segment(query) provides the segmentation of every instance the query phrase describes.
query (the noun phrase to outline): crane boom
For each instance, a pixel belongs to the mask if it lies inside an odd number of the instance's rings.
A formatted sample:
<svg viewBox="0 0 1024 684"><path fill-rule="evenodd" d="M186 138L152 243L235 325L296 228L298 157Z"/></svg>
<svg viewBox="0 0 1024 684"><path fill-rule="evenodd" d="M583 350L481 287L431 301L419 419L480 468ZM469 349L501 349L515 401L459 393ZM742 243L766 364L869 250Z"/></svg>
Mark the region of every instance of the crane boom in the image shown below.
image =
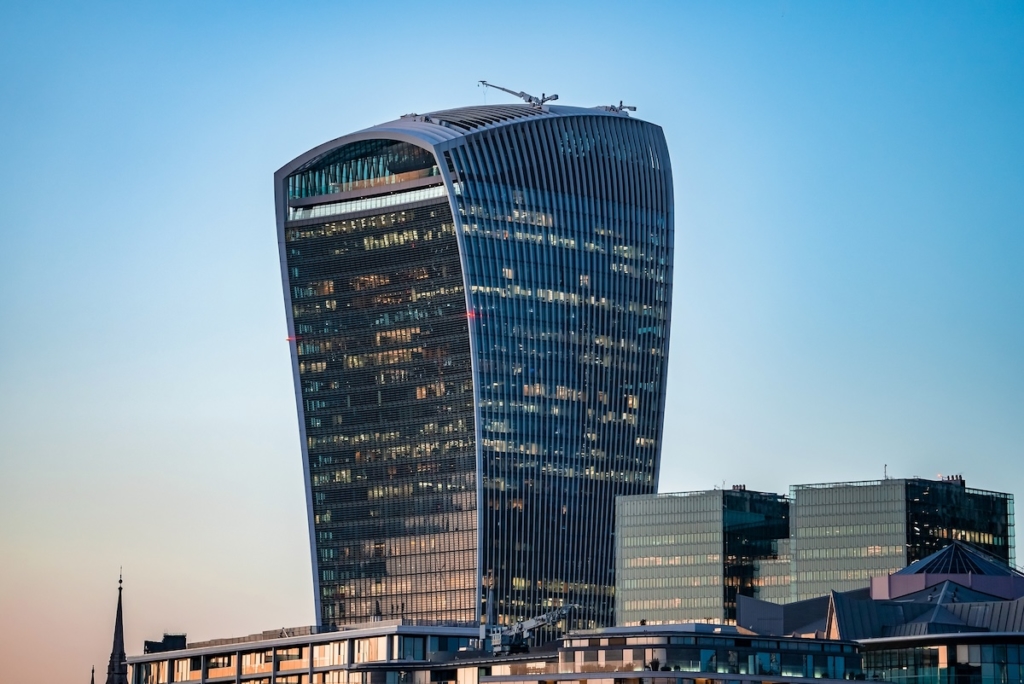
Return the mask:
<svg viewBox="0 0 1024 684"><path fill-rule="evenodd" d="M493 88L523 99L527 103L539 108L547 102L557 100L559 95L553 94L549 96L543 93L540 99L523 91L516 91L490 83L484 80L478 82L483 86Z"/></svg>
<svg viewBox="0 0 1024 684"><path fill-rule="evenodd" d="M528 651L528 642L534 629L557 622L572 610L581 607L575 604L567 604L557 609L516 623L506 627L492 627L489 635L492 651L496 655L505 655L511 653L522 653Z"/></svg>
<svg viewBox="0 0 1024 684"><path fill-rule="evenodd" d="M629 105L625 105L621 99L618 105L602 106L596 107L599 109L614 113L625 113L628 111L636 111L636 106Z"/></svg>

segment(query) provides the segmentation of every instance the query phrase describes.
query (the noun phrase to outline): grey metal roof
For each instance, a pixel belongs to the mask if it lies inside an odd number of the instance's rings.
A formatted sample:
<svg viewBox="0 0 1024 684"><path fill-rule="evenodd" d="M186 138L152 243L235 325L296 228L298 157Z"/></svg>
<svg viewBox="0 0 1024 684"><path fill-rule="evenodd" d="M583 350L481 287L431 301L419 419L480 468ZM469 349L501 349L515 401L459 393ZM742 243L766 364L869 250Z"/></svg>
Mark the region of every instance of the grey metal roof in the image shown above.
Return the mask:
<svg viewBox="0 0 1024 684"><path fill-rule="evenodd" d="M946 608L952 613L963 620L967 624L980 630L998 632L1024 632L1024 598L1011 601L997 601L978 603L966 603L947 605Z"/></svg>
<svg viewBox="0 0 1024 684"><path fill-rule="evenodd" d="M385 134L389 132L414 133L426 142L435 143L450 140L476 131L514 123L527 119L563 116L598 116L629 117L624 113L616 113L601 109L564 106L549 106L539 107L523 104L470 106L436 111L423 114L407 114L396 120L376 125L358 132L359 135L374 132Z"/></svg>
<svg viewBox="0 0 1024 684"><path fill-rule="evenodd" d="M542 116L549 116L553 114L546 108L542 109L528 105L491 105L489 106L474 106L458 108L433 112L420 118L428 122L434 122L439 125L456 128L464 132L520 119Z"/></svg>
<svg viewBox="0 0 1024 684"><path fill-rule="evenodd" d="M761 635L779 636L808 633L827 630L827 619L831 596L827 595L784 604L780 604L741 595L737 595L737 623ZM839 593L848 600L864 600L870 598L870 590L865 588Z"/></svg>
<svg viewBox="0 0 1024 684"><path fill-rule="evenodd" d="M832 592L829 610L827 631L829 635L836 633L840 639L855 640L886 635L891 628L911 621L930 610L931 606L927 604L911 603L899 603L891 601L858 600L837 592Z"/></svg>
<svg viewBox="0 0 1024 684"><path fill-rule="evenodd" d="M952 580L946 580L920 591L903 595L893 599L902 602L921 602L939 605L950 603L967 603L1005 600L999 596L985 593L962 585Z"/></svg>
<svg viewBox="0 0 1024 684"><path fill-rule="evenodd" d="M1024 640L1024 633L1018 632L999 632L971 631L969 632L958 632L955 637L956 643L987 643L1008 642L1017 643ZM905 635L874 638L858 640L859 643L877 648L895 645L912 645L916 643L925 643L936 641L936 634L920 634L918 635Z"/></svg>
<svg viewBox="0 0 1024 684"><path fill-rule="evenodd" d="M430 148L465 136L476 131L516 123L526 119L563 116L590 116L629 117L626 113L617 113L598 108L546 105L540 108L524 104L504 104L463 107L420 114L410 114L332 140L315 147L284 165L275 174L276 182L343 145L355 142L382 138L408 142Z"/></svg>
<svg viewBox="0 0 1024 684"><path fill-rule="evenodd" d="M1024 599L974 602L958 602L954 591L948 591L959 586L949 581L949 586L931 601L924 597L928 592L919 592L917 600L907 601L881 600L856 600L837 593L832 593L829 611L829 628L834 627L839 638L857 640L891 637L955 633L990 632L1024 632Z"/></svg>

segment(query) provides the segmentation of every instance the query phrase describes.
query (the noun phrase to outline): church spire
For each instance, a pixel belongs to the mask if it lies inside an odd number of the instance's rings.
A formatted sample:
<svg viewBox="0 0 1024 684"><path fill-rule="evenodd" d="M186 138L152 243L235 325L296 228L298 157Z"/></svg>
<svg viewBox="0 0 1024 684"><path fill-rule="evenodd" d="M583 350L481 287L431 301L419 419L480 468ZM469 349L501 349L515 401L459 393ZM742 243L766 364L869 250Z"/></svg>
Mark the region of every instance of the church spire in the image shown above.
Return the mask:
<svg viewBox="0 0 1024 684"><path fill-rule="evenodd" d="M93 665L91 672L90 684L95 684L95 668Z"/></svg>
<svg viewBox="0 0 1024 684"><path fill-rule="evenodd" d="M119 575L118 598L114 629L113 644L107 671L106 684L128 684L126 656L124 648L122 606L122 589L123 578Z"/></svg>

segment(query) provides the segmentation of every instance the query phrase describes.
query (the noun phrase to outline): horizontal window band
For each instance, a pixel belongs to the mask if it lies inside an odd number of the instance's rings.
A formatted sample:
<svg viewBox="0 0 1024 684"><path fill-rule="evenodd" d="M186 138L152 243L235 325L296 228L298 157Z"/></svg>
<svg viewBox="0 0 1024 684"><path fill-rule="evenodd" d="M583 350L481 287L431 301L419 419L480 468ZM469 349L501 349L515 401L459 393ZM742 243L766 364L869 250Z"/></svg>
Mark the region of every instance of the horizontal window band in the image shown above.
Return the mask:
<svg viewBox="0 0 1024 684"><path fill-rule="evenodd" d="M438 185L405 192L334 203L322 204L309 207L290 207L288 211L288 222L328 217L341 216L360 212L384 209L421 201L446 197L447 191L444 185Z"/></svg>

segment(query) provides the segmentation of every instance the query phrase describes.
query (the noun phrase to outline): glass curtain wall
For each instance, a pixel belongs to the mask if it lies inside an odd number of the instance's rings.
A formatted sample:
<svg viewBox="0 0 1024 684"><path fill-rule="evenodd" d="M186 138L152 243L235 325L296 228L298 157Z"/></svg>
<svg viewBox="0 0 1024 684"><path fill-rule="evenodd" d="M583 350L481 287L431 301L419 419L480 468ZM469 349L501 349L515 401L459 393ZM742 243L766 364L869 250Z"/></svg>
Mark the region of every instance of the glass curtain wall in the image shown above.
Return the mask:
<svg viewBox="0 0 1024 684"><path fill-rule="evenodd" d="M868 679L888 681L897 684L1024 684L1024 645L1021 638L1004 636L958 642L955 638L945 643L922 644L880 649L873 645L864 655L864 670Z"/></svg>
<svg viewBox="0 0 1024 684"><path fill-rule="evenodd" d="M792 540L794 563L793 591L795 601L827 595L831 591L846 591L867 587L872 576L885 576L907 565L906 536L907 515L904 482L900 480L886 480L877 482L795 486L791 488Z"/></svg>
<svg viewBox="0 0 1024 684"><path fill-rule="evenodd" d="M364 212L328 221L292 221L286 227L287 264L304 424L309 462L322 625L393 617L471 623L476 617L477 506L472 378L464 289L453 217L446 199L392 206L383 212ZM345 168L354 168L356 181L390 169L391 177L405 167L380 155L395 146L356 143L360 157L347 148L289 180L298 195L321 177L351 179Z"/></svg>
<svg viewBox="0 0 1024 684"><path fill-rule="evenodd" d="M672 186L667 150L660 128L624 117L592 116L537 117L467 135L444 153L461 191L455 198L463 233L464 260L471 304L469 318L476 362L483 499L481 503L483 599L494 598L485 608L492 621L507 623L542 613L569 601L583 606L569 620L574 628L612 624L614 590L613 523L615 495L655 492L667 362L672 271Z"/></svg>
<svg viewBox="0 0 1024 684"><path fill-rule="evenodd" d="M1013 495L966 488L962 480L943 481L907 480L907 497L908 563L919 560L945 547L954 539L969 543L1007 564L1014 564Z"/></svg>
<svg viewBox="0 0 1024 684"><path fill-rule="evenodd" d="M789 501L781 495L735 489L723 491L723 509L724 620L729 624L734 624L736 619L736 603L738 595L753 597L757 593L758 579L756 563L762 559L777 559L779 555L779 543L789 536Z"/></svg>
<svg viewBox="0 0 1024 684"><path fill-rule="evenodd" d="M617 568L616 589L616 620L622 625L692 622L735 623L737 595L756 596L761 588L758 562L778 559L781 543L783 555L787 552L785 544L789 531L787 498L781 495L734 489L620 498L617 502L616 521Z"/></svg>
<svg viewBox="0 0 1024 684"><path fill-rule="evenodd" d="M789 603L791 599L791 575L792 569L791 542L788 538L778 539L776 552L774 556L754 560L754 598L781 604Z"/></svg>
<svg viewBox="0 0 1024 684"><path fill-rule="evenodd" d="M712 491L652 496L621 497L617 502L615 537L617 548L617 572L616 619L619 625L660 624L679 622L722 622L725 609L723 550L723 491Z"/></svg>
<svg viewBox="0 0 1024 684"><path fill-rule="evenodd" d="M825 595L831 590L844 591L867 587L871 577L888 575L947 546L954 539L968 542L1008 564L1015 562L1013 495L967 488L962 479L928 480L915 478L862 482L801 485L792 487L793 600L800 600Z"/></svg>
<svg viewBox="0 0 1024 684"><path fill-rule="evenodd" d="M314 164L291 175L288 179L288 199L296 199L371 189L440 175L434 156L430 151L409 143L390 140L376 139L346 145L318 160Z"/></svg>

